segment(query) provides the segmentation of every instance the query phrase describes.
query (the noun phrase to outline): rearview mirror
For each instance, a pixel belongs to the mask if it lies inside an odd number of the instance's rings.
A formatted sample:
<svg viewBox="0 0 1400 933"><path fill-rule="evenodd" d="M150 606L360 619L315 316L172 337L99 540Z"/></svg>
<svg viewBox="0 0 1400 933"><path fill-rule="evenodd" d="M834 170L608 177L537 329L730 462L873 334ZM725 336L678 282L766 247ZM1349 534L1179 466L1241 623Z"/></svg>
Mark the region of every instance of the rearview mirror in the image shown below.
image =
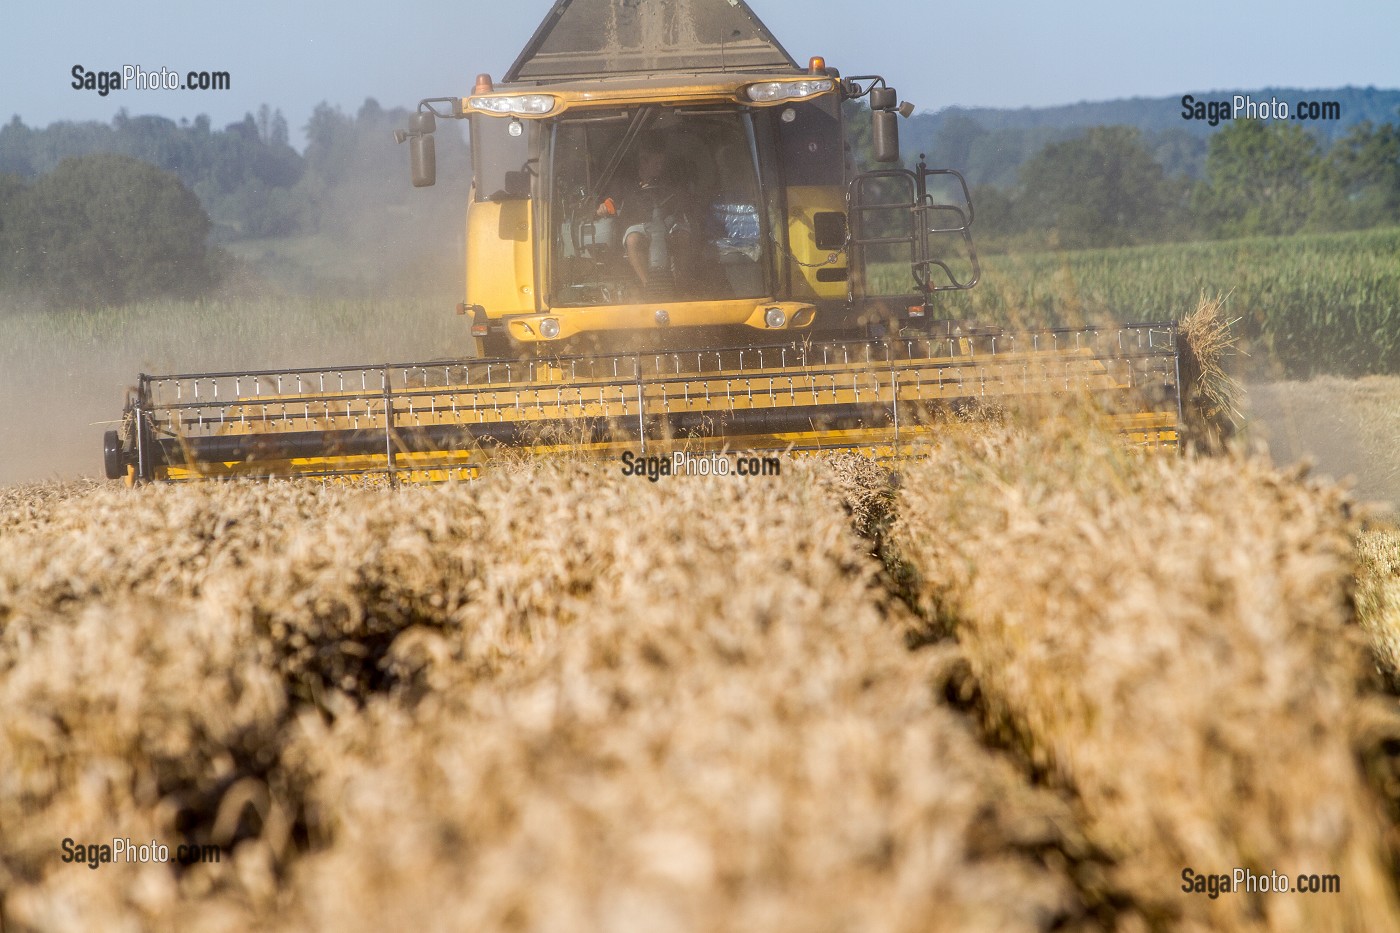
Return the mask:
<svg viewBox="0 0 1400 933"><path fill-rule="evenodd" d="M897 113L893 111L875 110L872 114L872 139L874 159L878 162L897 162L899 158L899 149Z"/></svg>
<svg viewBox="0 0 1400 933"><path fill-rule="evenodd" d="M413 187L426 187L435 185L436 168L435 161L435 140L431 134L410 137L411 174Z"/></svg>
<svg viewBox="0 0 1400 933"><path fill-rule="evenodd" d="M893 87L871 87L869 94L869 101L872 112L872 143L874 159L878 162L897 162L899 158L899 150L896 103L898 94Z"/></svg>
<svg viewBox="0 0 1400 933"><path fill-rule="evenodd" d="M425 187L434 185L436 175L435 152L435 143L432 135L435 131L435 118L433 112L415 112L409 117L409 129L394 132L396 140L401 143L407 140L410 144L411 178L414 187Z"/></svg>

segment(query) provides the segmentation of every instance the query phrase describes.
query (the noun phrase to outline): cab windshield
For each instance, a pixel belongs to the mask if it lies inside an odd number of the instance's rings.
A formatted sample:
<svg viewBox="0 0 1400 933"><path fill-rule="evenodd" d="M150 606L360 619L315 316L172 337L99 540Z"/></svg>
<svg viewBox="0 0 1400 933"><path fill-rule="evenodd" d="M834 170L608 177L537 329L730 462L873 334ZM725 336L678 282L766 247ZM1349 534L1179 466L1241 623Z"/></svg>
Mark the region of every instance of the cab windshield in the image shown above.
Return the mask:
<svg viewBox="0 0 1400 933"><path fill-rule="evenodd" d="M648 107L637 110L583 115L562 120L553 126L549 221L551 251L549 269L551 306L576 306L763 297L770 292L767 282L769 226L761 200L751 123L745 114L731 110L682 110Z"/></svg>

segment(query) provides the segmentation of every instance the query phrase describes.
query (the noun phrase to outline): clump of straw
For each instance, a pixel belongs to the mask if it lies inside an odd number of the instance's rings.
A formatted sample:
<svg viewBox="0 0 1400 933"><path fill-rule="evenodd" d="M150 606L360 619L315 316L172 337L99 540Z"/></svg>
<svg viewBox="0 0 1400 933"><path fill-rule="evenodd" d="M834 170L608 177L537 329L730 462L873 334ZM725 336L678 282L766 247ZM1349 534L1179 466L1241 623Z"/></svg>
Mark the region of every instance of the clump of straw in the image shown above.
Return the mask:
<svg viewBox="0 0 1400 933"><path fill-rule="evenodd" d="M1238 349L1231 328L1239 319L1229 320L1224 313L1225 295L1207 297L1203 292L1196 308L1186 314L1178 323L1178 347L1181 357L1180 390L1182 394L1185 435L1188 445L1201 453L1219 453L1234 435L1242 421L1239 400L1244 393L1243 386L1227 372L1224 361Z"/></svg>

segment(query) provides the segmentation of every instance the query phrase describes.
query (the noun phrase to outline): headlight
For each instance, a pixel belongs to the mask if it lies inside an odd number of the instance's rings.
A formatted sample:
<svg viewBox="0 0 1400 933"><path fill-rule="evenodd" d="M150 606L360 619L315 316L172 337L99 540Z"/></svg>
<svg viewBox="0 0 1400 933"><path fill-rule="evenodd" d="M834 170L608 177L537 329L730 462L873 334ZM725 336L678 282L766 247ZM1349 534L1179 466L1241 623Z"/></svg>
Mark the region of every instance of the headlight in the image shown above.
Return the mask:
<svg viewBox="0 0 1400 933"><path fill-rule="evenodd" d="M551 95L539 94L530 95L490 96L476 96L468 98L468 106L473 109L490 113L509 114L542 114L550 112L555 107L555 97Z"/></svg>
<svg viewBox="0 0 1400 933"><path fill-rule="evenodd" d="M808 97L833 90L836 82L828 78L795 81L769 82L750 85L745 89L749 99L756 102L771 102Z"/></svg>
<svg viewBox="0 0 1400 933"><path fill-rule="evenodd" d="M541 336L547 339L552 339L558 337L560 330L560 326L558 320L551 318L546 318L540 321L539 329Z"/></svg>
<svg viewBox="0 0 1400 933"><path fill-rule="evenodd" d="M765 317L765 322L769 328L777 329L783 327L786 322L786 316L781 307L770 307L766 310Z"/></svg>

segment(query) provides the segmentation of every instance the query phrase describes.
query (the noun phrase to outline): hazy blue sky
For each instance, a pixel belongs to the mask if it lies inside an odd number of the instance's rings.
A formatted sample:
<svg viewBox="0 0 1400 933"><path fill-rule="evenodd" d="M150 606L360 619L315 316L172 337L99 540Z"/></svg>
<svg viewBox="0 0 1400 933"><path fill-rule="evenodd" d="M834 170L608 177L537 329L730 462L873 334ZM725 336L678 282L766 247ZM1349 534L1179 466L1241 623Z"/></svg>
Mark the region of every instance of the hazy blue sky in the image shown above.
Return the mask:
<svg viewBox="0 0 1400 933"><path fill-rule="evenodd" d="M443 4L313 0L307 3L258 1L220 4L162 0L104 4L7 0L0 15L0 121L18 113L31 126L62 119L110 119L119 108L180 118L207 112L219 127L266 102L283 109L295 132L321 100L352 112L370 95L387 107L413 105L420 97L464 94L477 71L501 75L550 6L550 0ZM949 4L896 0L859 4L844 0L751 0L751 6L797 59L820 53L846 73L882 73L922 110L952 105L1018 107L1229 88L1363 86L1400 87L1400 2L1393 0L1246 2L1186 0L1149 6L1104 0L1074 4L1031 2ZM102 96L70 87L75 63L97 71L136 65L149 69L230 71L231 91L124 91Z"/></svg>

